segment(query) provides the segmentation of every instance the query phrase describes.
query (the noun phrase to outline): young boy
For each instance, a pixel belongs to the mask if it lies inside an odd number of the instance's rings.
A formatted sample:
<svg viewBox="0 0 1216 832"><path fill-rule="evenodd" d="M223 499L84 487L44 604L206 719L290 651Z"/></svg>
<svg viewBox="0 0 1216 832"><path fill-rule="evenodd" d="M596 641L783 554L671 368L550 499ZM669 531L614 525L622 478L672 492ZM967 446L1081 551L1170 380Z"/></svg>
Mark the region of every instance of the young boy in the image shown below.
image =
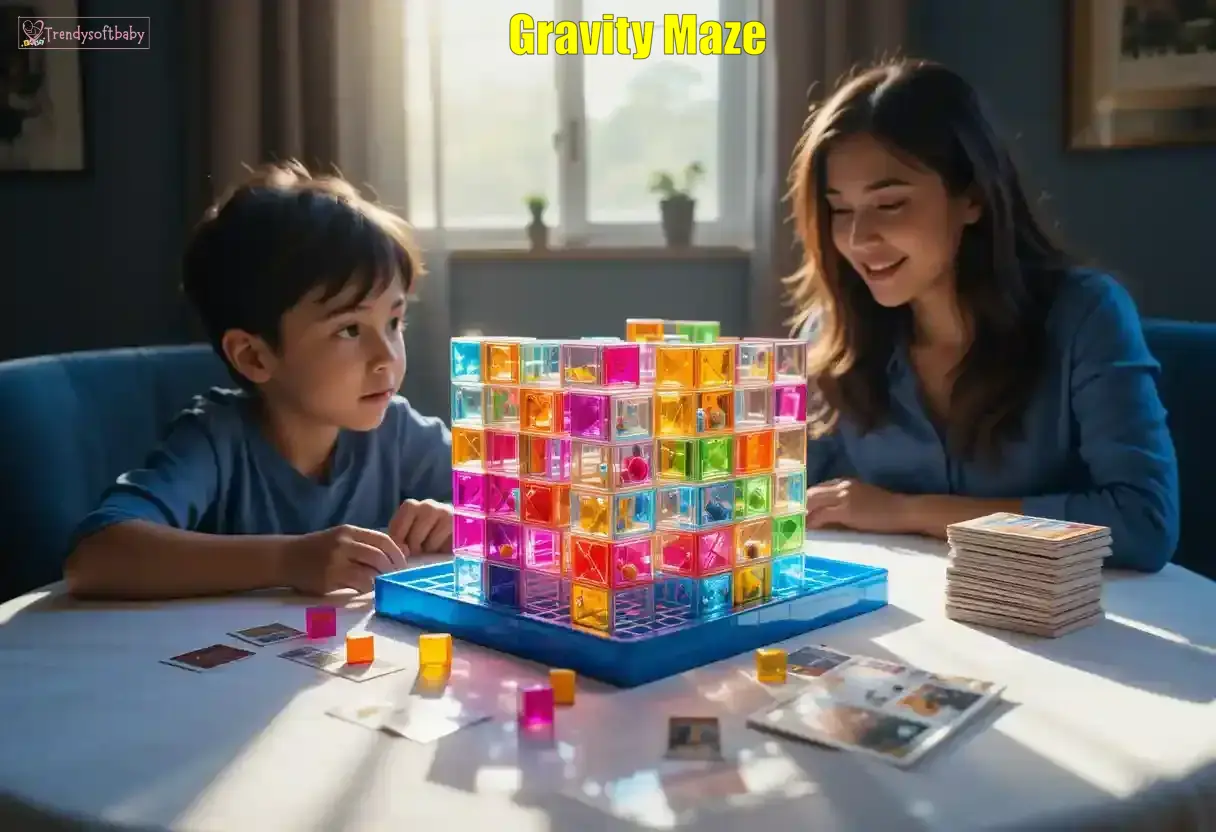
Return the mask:
<svg viewBox="0 0 1216 832"><path fill-rule="evenodd" d="M170 598L288 587L309 595L340 589L371 590L375 575L404 567L409 554L451 551L451 435L441 420L419 416L397 392L407 367L402 334L408 293L423 271L403 220L361 198L355 189L338 178L314 178L295 163L265 168L207 212L188 245L183 286L214 347L242 389L210 391L174 420L161 444L141 468L122 475L80 527L64 572L69 590L79 597Z"/></svg>

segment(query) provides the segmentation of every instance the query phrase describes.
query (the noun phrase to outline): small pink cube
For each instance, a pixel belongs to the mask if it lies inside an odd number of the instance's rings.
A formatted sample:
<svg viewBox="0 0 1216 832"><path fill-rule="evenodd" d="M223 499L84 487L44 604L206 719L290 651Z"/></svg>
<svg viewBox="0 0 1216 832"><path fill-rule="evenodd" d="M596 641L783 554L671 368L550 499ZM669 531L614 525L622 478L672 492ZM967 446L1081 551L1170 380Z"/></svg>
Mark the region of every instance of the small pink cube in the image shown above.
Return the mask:
<svg viewBox="0 0 1216 832"><path fill-rule="evenodd" d="M518 725L521 732L543 731L552 728L554 721L555 699L553 689L548 686L535 686L520 689L518 703Z"/></svg>
<svg viewBox="0 0 1216 832"><path fill-rule="evenodd" d="M306 631L308 639L318 639L335 637L337 626L336 608L328 606L309 607L306 611Z"/></svg>

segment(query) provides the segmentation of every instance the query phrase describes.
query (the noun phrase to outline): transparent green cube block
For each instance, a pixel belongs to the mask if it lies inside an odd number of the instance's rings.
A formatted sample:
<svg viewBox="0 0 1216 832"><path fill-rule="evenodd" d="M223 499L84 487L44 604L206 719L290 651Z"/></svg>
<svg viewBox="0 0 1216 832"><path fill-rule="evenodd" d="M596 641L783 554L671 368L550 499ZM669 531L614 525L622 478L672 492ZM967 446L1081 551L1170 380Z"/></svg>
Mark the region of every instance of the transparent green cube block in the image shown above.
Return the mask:
<svg viewBox="0 0 1216 832"><path fill-rule="evenodd" d="M770 514L772 498L771 491L772 479L770 475L765 474L741 478L735 481L735 504L734 515L736 519L746 519L760 517Z"/></svg>
<svg viewBox="0 0 1216 832"><path fill-rule="evenodd" d="M695 438L665 438L657 441L659 480L689 482L698 482L718 480L732 476L734 447L732 435Z"/></svg>
<svg viewBox="0 0 1216 832"><path fill-rule="evenodd" d="M797 513L775 516L772 521L772 556L794 553L801 550L804 546L805 534L805 515L802 511Z"/></svg>

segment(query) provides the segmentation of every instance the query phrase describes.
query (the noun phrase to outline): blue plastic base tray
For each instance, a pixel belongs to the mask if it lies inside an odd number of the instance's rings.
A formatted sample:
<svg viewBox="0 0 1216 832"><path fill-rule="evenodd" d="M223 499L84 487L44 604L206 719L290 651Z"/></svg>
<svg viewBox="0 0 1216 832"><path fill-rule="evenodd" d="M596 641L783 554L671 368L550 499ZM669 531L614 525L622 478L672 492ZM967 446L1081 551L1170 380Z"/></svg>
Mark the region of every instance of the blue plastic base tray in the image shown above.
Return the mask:
<svg viewBox="0 0 1216 832"><path fill-rule="evenodd" d="M648 619L618 628L611 635L572 626L569 611L568 588L554 590L550 603L530 603L530 612L515 603L490 603L457 591L456 568L452 563L435 564L378 576L375 586L375 614L434 631L553 667L562 667L619 687L632 687L680 673L884 607L887 602L887 570L879 568L805 555L801 584L786 596L738 607L709 618L692 616L689 605L670 600L661 586ZM544 575L556 587L564 583Z"/></svg>

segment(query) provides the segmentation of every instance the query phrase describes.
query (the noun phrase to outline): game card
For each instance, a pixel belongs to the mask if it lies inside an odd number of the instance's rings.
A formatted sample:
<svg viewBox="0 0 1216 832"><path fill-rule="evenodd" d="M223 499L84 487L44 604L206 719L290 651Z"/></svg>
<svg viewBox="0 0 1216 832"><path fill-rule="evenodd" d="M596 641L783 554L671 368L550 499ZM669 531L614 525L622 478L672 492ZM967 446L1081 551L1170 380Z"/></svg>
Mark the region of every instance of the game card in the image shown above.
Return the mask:
<svg viewBox="0 0 1216 832"><path fill-rule="evenodd" d="M809 646L792 651L787 657L787 670L790 674L814 678L819 677L851 659L850 655L841 653L822 646Z"/></svg>
<svg viewBox="0 0 1216 832"><path fill-rule="evenodd" d="M467 727L489 720L489 715L469 708L459 701L451 698L433 698L411 697L405 705L391 713L384 722L384 731L418 743L429 743Z"/></svg>
<svg viewBox="0 0 1216 832"><path fill-rule="evenodd" d="M344 650L340 648L325 649L313 646L301 646L278 655L282 658L357 682L365 681L402 670L403 666L379 658L368 664L346 664Z"/></svg>
<svg viewBox="0 0 1216 832"><path fill-rule="evenodd" d="M669 718L668 743L666 755L667 759L705 761L723 760L719 719L715 717L676 717Z"/></svg>
<svg viewBox="0 0 1216 832"><path fill-rule="evenodd" d="M432 699L411 696L402 706L382 701L337 707L327 711L328 715L374 730L380 730L418 743L429 743L469 726L489 720L489 715L470 709L452 698Z"/></svg>
<svg viewBox="0 0 1216 832"><path fill-rule="evenodd" d="M305 632L280 623L273 623L230 632L228 635L256 646L264 646L306 636Z"/></svg>
<svg viewBox="0 0 1216 832"><path fill-rule="evenodd" d="M204 672L213 670L255 654L251 651L223 644L216 644L175 656L160 662L168 665L195 672Z"/></svg>

